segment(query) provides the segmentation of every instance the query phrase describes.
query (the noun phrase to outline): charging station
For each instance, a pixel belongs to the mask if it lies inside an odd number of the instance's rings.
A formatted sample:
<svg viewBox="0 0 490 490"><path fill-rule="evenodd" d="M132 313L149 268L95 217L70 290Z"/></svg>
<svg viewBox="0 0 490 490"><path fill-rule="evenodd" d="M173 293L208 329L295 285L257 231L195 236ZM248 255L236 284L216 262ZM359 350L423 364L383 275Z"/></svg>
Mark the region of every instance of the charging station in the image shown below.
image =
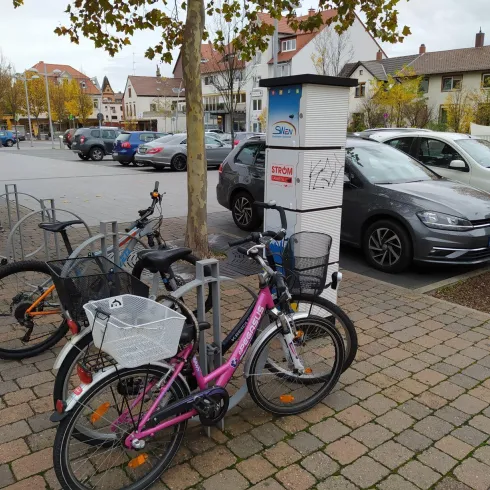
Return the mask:
<svg viewBox="0 0 490 490"><path fill-rule="evenodd" d="M343 187L349 99L349 89L359 83L354 79L306 74L260 80L260 86L268 89L268 109L266 143L265 202L273 201L287 209L288 231L287 236L303 231L315 231L329 234L333 239L329 260L328 277L339 268L339 246L342 209ZM281 227L278 213L270 210L264 213L264 230L277 230ZM328 288L323 295L336 303L336 291Z"/></svg>

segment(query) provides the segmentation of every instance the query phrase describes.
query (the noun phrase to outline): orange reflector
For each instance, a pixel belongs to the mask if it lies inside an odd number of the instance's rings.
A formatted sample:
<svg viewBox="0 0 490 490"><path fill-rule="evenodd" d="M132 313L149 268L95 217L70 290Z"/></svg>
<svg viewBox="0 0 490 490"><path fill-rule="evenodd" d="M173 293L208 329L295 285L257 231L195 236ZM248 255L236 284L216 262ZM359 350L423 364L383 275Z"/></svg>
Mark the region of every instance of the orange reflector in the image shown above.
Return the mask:
<svg viewBox="0 0 490 490"><path fill-rule="evenodd" d="M296 339L300 339L304 336L304 332L300 330L297 330L297 332L295 338Z"/></svg>
<svg viewBox="0 0 490 490"><path fill-rule="evenodd" d="M106 402L101 405L91 416L91 423L93 424L96 422L106 413L110 406L110 402Z"/></svg>
<svg viewBox="0 0 490 490"><path fill-rule="evenodd" d="M129 460L128 467L131 468L136 468L144 464L148 459L148 455L149 454L143 453L134 458L130 461Z"/></svg>
<svg viewBox="0 0 490 490"><path fill-rule="evenodd" d="M153 198L157 198L159 197L159 193L157 192L152 192L152 196Z"/></svg>
<svg viewBox="0 0 490 490"><path fill-rule="evenodd" d="M290 303L290 306L292 310L296 312L298 309L298 303Z"/></svg>
<svg viewBox="0 0 490 490"><path fill-rule="evenodd" d="M310 368L305 368L304 373L307 374L312 374L312 369Z"/></svg>
<svg viewBox="0 0 490 490"><path fill-rule="evenodd" d="M282 395L278 398L284 403L290 403L294 401L294 396L290 395Z"/></svg>

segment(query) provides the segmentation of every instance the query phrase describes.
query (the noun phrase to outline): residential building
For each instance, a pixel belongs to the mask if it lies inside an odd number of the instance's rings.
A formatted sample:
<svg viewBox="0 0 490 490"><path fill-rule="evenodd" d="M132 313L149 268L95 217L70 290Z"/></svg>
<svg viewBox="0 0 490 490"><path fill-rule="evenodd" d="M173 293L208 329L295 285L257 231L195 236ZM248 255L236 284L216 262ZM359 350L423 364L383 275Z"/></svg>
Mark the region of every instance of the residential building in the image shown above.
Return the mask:
<svg viewBox="0 0 490 490"><path fill-rule="evenodd" d="M215 50L211 42L201 44L201 77L204 113L204 123L206 129L220 129L229 132L231 128L230 106L233 107L234 117L234 131L244 131L246 127L246 87L249 75L246 64L235 56L230 46L226 48L224 54ZM180 53L173 70L174 77L182 78L182 58ZM231 103L230 91L222 89L229 87L230 76L236 78L233 82L233 97L235 102Z"/></svg>
<svg viewBox="0 0 490 490"><path fill-rule="evenodd" d="M123 92L114 92L107 77L105 75L101 88L102 100L101 111L104 117L104 124L119 125L124 120L123 101Z"/></svg>
<svg viewBox="0 0 490 490"><path fill-rule="evenodd" d="M361 113L364 102L372 95L370 91L372 80L386 81L388 74L394 75L404 67L409 67L416 74L423 77L421 88L427 97L428 106L434 109L436 116L440 122L446 122L446 106L449 92L463 90L472 91L490 87L490 46L484 46L484 35L481 31L476 34L474 47L432 52L428 52L425 44L420 45L419 53L413 55L386 59L378 59L347 64L341 72L341 76L351 77L359 80L359 85L351 90L349 108L351 116Z"/></svg>
<svg viewBox="0 0 490 490"><path fill-rule="evenodd" d="M179 132L185 130L185 102L183 82L181 78L165 78L160 76L159 69L156 76L128 76L123 97L124 102L123 109L126 124L133 129L169 132Z"/></svg>
<svg viewBox="0 0 490 490"><path fill-rule="evenodd" d="M326 25L312 32L295 32L287 25L287 20L284 16L278 23L278 43L277 76L284 76L318 72L314 59L318 54L318 36L323 36ZM253 65L253 73L247 88L247 129L255 131L264 131L261 122L262 111L267 107L267 90L258 87L260 79L274 77L273 48L272 38L270 37L267 50L262 53L258 52L255 57L248 65ZM356 16L352 25L346 32L346 38L350 44L342 55L339 65L341 68L349 59L370 59L378 53L383 58L387 57L381 47L368 31L360 19ZM272 24L275 20L265 13L258 13L258 22ZM336 10L326 10L321 12L324 23L336 15ZM317 12L313 9L309 9L308 15L299 17L301 21ZM339 73L328 73L333 76Z"/></svg>

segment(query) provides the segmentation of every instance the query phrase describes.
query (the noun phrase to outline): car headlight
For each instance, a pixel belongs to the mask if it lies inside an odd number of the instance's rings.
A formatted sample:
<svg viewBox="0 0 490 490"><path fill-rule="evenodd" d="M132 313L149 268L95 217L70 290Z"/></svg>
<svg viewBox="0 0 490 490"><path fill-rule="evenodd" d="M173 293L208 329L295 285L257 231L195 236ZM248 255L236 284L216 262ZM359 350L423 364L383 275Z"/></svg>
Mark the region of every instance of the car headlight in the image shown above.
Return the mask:
<svg viewBox="0 0 490 490"><path fill-rule="evenodd" d="M441 213L430 211L423 211L416 214L419 218L427 227L437 229L456 231L467 231L473 229L473 225L469 220Z"/></svg>

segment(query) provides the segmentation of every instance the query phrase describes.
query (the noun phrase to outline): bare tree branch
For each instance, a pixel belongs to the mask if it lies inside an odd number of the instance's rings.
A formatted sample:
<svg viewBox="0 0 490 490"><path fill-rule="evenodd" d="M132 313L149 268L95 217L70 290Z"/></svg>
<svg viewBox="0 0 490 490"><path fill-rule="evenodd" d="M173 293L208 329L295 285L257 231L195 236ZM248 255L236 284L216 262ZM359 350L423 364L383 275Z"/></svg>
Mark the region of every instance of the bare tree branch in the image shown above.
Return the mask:
<svg viewBox="0 0 490 490"><path fill-rule="evenodd" d="M316 51L310 56L313 62L317 73L321 75L338 76L344 65L352 61L354 56L354 49L348 31L338 34L332 24L325 27L314 37L313 41Z"/></svg>

